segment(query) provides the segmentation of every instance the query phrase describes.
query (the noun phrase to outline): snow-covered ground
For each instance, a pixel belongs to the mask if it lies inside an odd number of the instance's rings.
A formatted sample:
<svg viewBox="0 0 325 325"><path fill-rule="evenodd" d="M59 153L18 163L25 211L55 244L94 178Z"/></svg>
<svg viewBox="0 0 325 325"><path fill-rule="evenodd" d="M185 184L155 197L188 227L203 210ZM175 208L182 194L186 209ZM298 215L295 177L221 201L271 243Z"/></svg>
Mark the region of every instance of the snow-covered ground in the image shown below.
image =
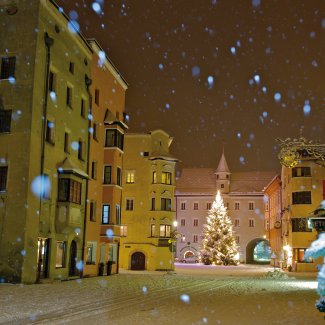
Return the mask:
<svg viewBox="0 0 325 325"><path fill-rule="evenodd" d="M315 302L319 297L316 291L316 274L288 274L276 279L265 275L274 268L263 266L249 266L241 265L236 267L209 266L185 264L176 264L175 273L129 271L123 270L117 275L35 285L20 285L0 284L0 323L7 324L124 324L156 324L248 324L310 324L314 325L325 324L324 315L316 310Z"/></svg>

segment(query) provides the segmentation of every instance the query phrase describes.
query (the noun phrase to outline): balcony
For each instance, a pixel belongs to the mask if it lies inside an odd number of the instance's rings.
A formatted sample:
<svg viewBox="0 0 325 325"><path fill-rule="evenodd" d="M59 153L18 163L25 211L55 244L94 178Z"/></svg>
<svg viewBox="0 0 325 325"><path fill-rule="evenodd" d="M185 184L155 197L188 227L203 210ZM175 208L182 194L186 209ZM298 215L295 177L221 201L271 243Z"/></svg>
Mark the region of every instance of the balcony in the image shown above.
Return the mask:
<svg viewBox="0 0 325 325"><path fill-rule="evenodd" d="M77 207L70 204L66 204L68 205L57 205L56 212L55 226L57 234L58 233L63 233L63 234L75 232L75 228L79 228L84 224L82 223L83 217L81 211L81 207Z"/></svg>

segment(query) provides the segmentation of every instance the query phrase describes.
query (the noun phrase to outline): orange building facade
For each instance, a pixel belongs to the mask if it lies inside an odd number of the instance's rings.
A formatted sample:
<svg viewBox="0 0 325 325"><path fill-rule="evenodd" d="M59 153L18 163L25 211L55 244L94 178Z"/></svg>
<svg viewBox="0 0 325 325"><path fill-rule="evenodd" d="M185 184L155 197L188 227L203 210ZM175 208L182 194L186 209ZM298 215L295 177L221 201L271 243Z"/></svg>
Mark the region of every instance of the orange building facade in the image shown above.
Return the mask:
<svg viewBox="0 0 325 325"><path fill-rule="evenodd" d="M91 76L92 80L91 91L92 100L90 122L90 135L89 179L87 193L87 214L84 251L84 275L98 275L114 273L118 273L118 254L121 231L121 220L122 174L124 133L126 129L124 109L125 105L125 93L127 89L127 84L118 71L95 40L88 40L93 52L93 61L91 69Z"/></svg>

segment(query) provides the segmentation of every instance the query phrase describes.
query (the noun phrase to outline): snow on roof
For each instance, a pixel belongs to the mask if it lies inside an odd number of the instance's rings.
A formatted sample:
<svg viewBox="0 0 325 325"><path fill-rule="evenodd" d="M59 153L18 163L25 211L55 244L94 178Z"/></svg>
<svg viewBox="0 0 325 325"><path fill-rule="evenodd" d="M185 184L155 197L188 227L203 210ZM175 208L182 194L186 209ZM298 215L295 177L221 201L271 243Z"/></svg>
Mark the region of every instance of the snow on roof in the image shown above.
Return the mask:
<svg viewBox="0 0 325 325"><path fill-rule="evenodd" d="M181 173L181 175L176 181L176 191L178 194L183 193L215 193L216 189L216 181L215 170L211 168L184 168ZM242 192L240 193L249 192L262 192L264 188L276 174L275 172L265 171L267 172L253 171L251 172L235 172L230 175L230 192Z"/></svg>

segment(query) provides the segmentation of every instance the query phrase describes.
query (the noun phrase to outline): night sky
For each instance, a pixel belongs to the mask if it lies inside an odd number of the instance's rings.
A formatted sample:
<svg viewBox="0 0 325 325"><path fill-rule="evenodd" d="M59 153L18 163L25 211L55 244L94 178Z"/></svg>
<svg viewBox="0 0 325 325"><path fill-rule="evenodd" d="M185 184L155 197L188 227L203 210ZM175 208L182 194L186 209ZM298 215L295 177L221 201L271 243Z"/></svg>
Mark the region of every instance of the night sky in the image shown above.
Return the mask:
<svg viewBox="0 0 325 325"><path fill-rule="evenodd" d="M57 0L66 13L79 24L81 33L87 38L96 38L129 84L126 96L126 110L130 115L129 132L145 132L160 128L175 138L170 151L182 161L180 167L217 167L223 147L231 171L250 170L281 170L277 156L278 148L274 138L299 137L302 125L302 133L307 139L324 143L325 105L325 1L321 0L127 0L84 1Z"/></svg>

